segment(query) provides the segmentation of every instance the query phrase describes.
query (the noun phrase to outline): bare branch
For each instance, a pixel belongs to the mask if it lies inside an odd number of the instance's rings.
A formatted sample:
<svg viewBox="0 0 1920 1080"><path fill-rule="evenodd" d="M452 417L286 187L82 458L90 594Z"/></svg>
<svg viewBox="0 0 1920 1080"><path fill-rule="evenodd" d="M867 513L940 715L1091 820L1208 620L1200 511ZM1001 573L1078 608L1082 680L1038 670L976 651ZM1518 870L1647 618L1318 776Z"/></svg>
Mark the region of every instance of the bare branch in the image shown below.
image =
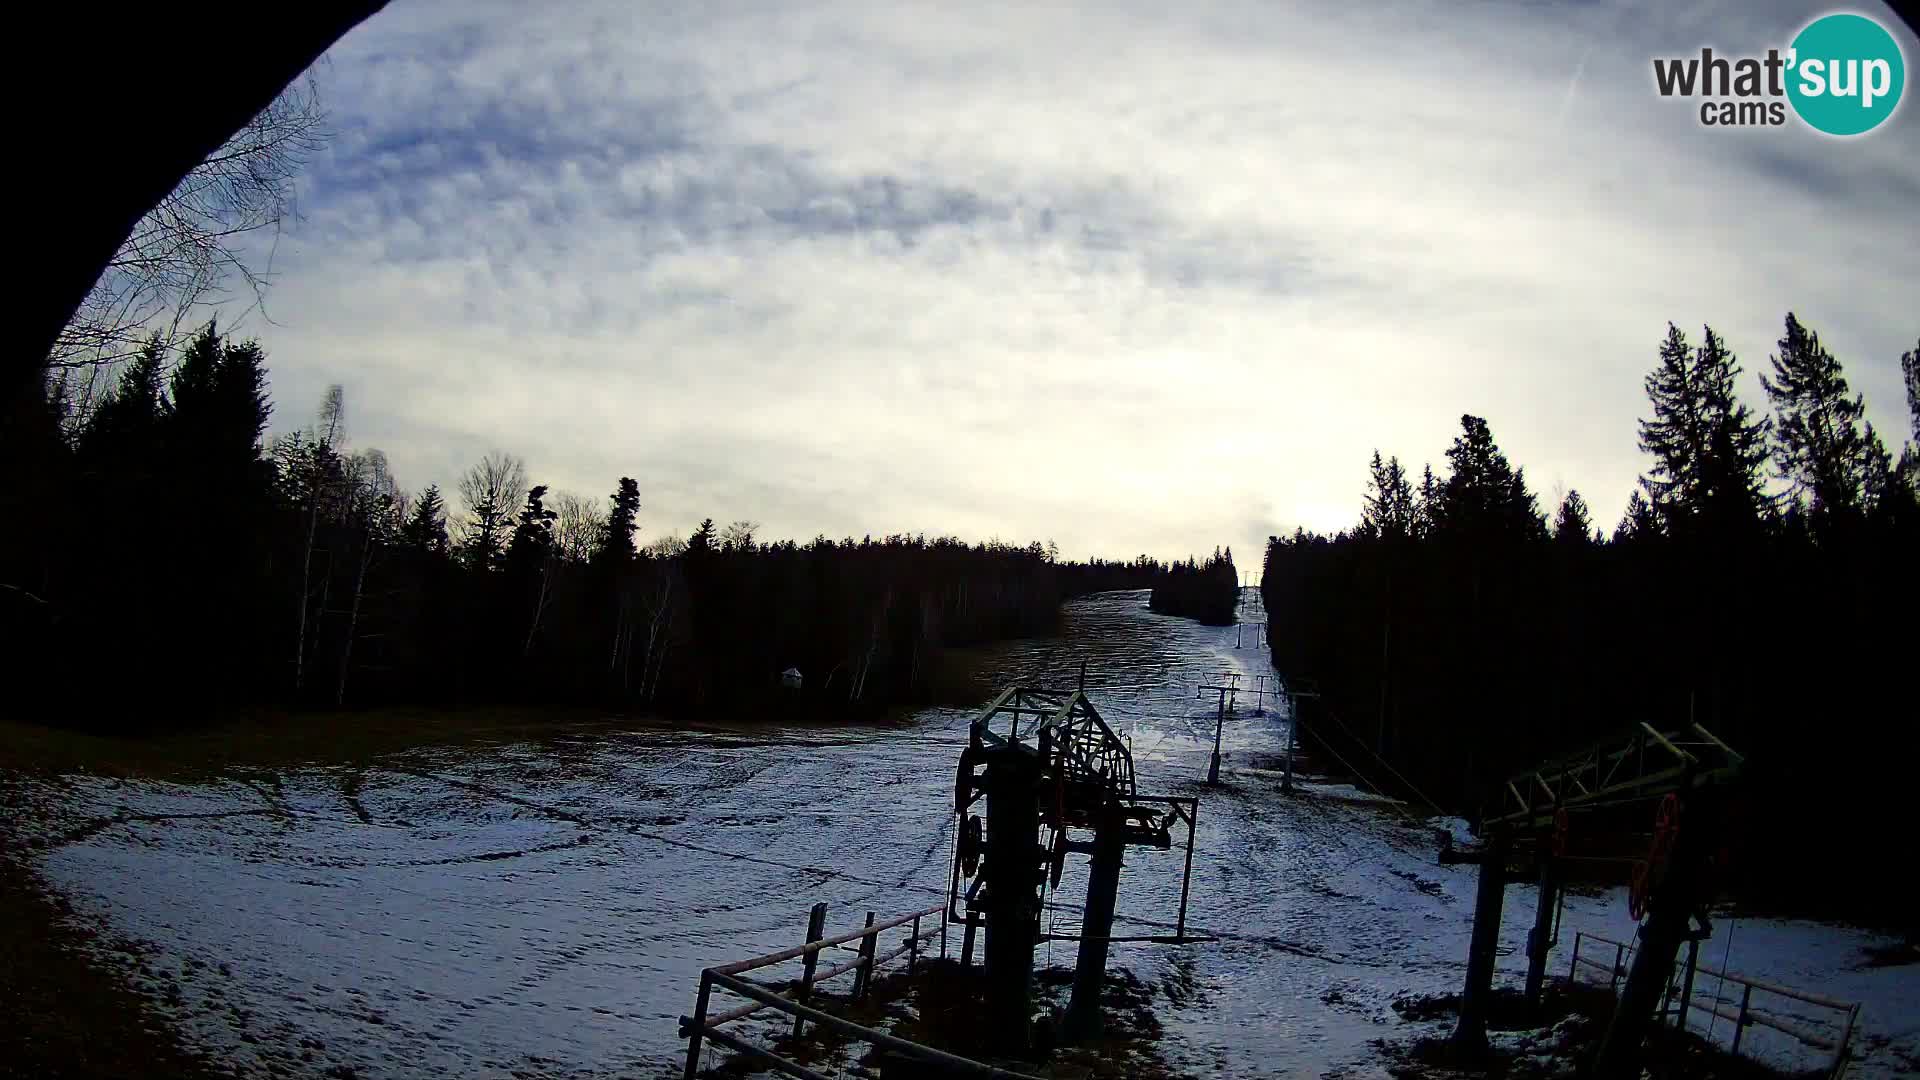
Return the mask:
<svg viewBox="0 0 1920 1080"><path fill-rule="evenodd" d="M316 83L310 75L295 82L197 168L139 222L54 343L47 360L54 369L114 364L132 356L150 333L159 332L165 345L176 345L184 328L205 321L192 316L225 303L234 288L251 297L247 312L260 308L270 281L271 247L265 265L256 267L244 245L248 235L298 219L295 181L307 162L330 138Z"/></svg>

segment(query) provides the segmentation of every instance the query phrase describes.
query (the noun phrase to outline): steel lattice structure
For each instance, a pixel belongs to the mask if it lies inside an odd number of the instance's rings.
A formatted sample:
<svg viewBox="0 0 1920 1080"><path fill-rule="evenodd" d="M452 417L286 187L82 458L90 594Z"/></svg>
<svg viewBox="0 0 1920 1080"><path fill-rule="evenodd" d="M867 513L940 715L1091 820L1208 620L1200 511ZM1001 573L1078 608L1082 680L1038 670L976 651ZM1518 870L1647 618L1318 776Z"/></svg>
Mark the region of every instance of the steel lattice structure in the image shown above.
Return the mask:
<svg viewBox="0 0 1920 1080"><path fill-rule="evenodd" d="M1507 777L1498 794L1498 809L1483 816L1483 828L1527 832L1551 827L1557 810L1597 809L1730 780L1742 767L1745 758L1703 727L1693 723L1688 729L1664 734L1644 722L1624 735Z"/></svg>

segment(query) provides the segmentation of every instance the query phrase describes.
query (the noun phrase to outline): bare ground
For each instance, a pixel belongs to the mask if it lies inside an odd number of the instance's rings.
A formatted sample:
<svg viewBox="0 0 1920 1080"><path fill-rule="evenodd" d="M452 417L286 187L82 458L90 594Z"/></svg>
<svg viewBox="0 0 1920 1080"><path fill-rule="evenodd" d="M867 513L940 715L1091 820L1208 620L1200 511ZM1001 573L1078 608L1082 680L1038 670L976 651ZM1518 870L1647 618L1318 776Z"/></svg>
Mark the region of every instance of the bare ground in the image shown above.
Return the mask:
<svg viewBox="0 0 1920 1080"><path fill-rule="evenodd" d="M131 943L105 940L71 922L64 900L47 892L19 860L0 853L0 1078L26 1080L85 1080L147 1076L178 1077L195 1080L223 1075L204 1057L186 1048L173 1025L110 964L94 957L96 950L114 955L129 968L148 963L140 950Z"/></svg>

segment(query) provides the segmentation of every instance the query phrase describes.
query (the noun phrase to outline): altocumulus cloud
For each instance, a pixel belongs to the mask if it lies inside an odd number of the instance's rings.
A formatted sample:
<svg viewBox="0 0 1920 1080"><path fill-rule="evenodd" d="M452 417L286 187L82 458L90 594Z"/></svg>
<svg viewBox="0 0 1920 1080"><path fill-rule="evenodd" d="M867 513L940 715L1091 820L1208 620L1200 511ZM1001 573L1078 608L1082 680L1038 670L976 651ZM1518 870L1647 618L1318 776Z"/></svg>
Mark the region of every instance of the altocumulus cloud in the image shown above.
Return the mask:
<svg viewBox="0 0 1920 1080"><path fill-rule="evenodd" d="M1797 129L1716 133L1652 91L1649 58L1701 47L1764 50L1819 12L1808 5L1396 4L1363 13L1257 4L1029 6L931 5L497 5L400 0L341 42L320 71L339 136L303 182L304 222L280 243L268 327L282 425L296 425L333 381L347 384L355 443L386 448L404 483L447 482L491 446L525 455L536 481L597 495L638 476L648 534L683 532L699 517L758 519L769 536L911 531L1057 540L1069 555L1182 554L1226 541L1253 565L1265 534L1352 521L1371 449L1438 462L1462 411L1481 413L1544 495L1577 485L1610 522L1642 466L1634 441L1642 378L1667 321L1714 324L1757 371L1791 307L1837 348L1882 429L1903 430L1897 356L1913 342L1920 117L1909 104L1882 133L1843 144Z"/></svg>

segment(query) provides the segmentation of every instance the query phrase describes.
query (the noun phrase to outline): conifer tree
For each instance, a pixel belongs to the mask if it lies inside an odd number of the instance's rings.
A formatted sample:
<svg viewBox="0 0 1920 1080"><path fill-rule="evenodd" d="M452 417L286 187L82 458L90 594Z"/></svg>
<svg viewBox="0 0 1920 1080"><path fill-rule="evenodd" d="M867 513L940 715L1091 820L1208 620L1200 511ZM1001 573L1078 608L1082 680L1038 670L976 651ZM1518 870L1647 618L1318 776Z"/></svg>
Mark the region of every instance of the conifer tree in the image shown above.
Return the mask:
<svg viewBox="0 0 1920 1080"><path fill-rule="evenodd" d="M1748 407L1738 401L1735 384L1740 370L1733 354L1709 326L1699 347L1690 349L1683 333L1671 323L1655 368L1643 381L1655 415L1640 421L1640 448L1654 456L1654 465L1641 482L1668 532L1693 531L1705 526L1720 532L1756 522L1769 506L1761 473L1766 456L1767 420L1756 420Z"/></svg>
<svg viewBox="0 0 1920 1080"><path fill-rule="evenodd" d="M596 556L598 560L622 563L631 559L635 550L636 522L640 501L637 481L629 477L621 477L617 491L610 497L612 505L601 537L602 545Z"/></svg>
<svg viewBox="0 0 1920 1080"><path fill-rule="evenodd" d="M166 407L164 388L165 349L157 335L148 339L134 359L123 372L115 388L89 418L80 440L84 452L105 468L122 469L139 466L154 450L154 430Z"/></svg>
<svg viewBox="0 0 1920 1080"><path fill-rule="evenodd" d="M222 451L251 466L258 462L262 449L261 440L267 426L272 408L268 392L264 350L255 340L227 345L220 350L213 388L220 415Z"/></svg>
<svg viewBox="0 0 1920 1080"><path fill-rule="evenodd" d="M197 420L211 413L221 349L221 342L214 322L210 321L188 344L169 381L169 416L184 416L191 420Z"/></svg>
<svg viewBox="0 0 1920 1080"><path fill-rule="evenodd" d="M1661 520L1650 503L1644 498L1640 490L1631 491L1627 508L1613 535L1614 542L1639 542L1658 538L1662 533Z"/></svg>
<svg viewBox="0 0 1920 1080"><path fill-rule="evenodd" d="M1384 461L1376 449L1370 463L1369 489L1364 499L1362 520L1355 534L1367 538L1400 541L1415 535L1417 514L1413 491L1403 468L1395 456Z"/></svg>
<svg viewBox="0 0 1920 1080"><path fill-rule="evenodd" d="M520 569L527 569L535 566L547 556L552 544L552 524L558 514L544 506L544 499L548 489L546 485L536 485L528 491L525 504L518 517L516 526L509 543L507 556L509 564Z"/></svg>
<svg viewBox="0 0 1920 1080"><path fill-rule="evenodd" d="M1462 430L1447 452L1450 468L1449 476L1440 490L1434 522L1439 532L1462 538L1504 537L1522 540L1544 538L1546 526L1526 485L1523 471L1515 469L1495 442L1487 422L1478 416L1462 415Z"/></svg>
<svg viewBox="0 0 1920 1080"><path fill-rule="evenodd" d="M687 554L697 557L709 554L715 546L715 526L711 517L702 521L687 541Z"/></svg>
<svg viewBox="0 0 1920 1080"><path fill-rule="evenodd" d="M1588 507L1584 499L1576 489L1570 489L1556 512L1553 531L1554 540L1559 544L1575 547L1591 546L1593 529Z"/></svg>
<svg viewBox="0 0 1920 1080"><path fill-rule="evenodd" d="M1430 464L1425 464L1423 468L1422 478L1416 498L1414 509L1414 531L1416 536L1423 539L1435 534L1441 488Z"/></svg>
<svg viewBox="0 0 1920 1080"><path fill-rule="evenodd" d="M1910 418L1910 440L1904 448L1901 457L1900 470L1911 493L1920 497L1920 343L1916 343L1915 349L1902 354L1901 363Z"/></svg>
<svg viewBox="0 0 1920 1080"><path fill-rule="evenodd" d="M1865 412L1863 395L1851 394L1840 364L1815 333L1788 313L1778 352L1771 359L1772 377L1763 373L1760 380L1774 408L1773 450L1778 476L1791 484L1796 497L1807 499L1816 524L1860 510L1866 485L1879 479L1868 475L1876 465L1860 425Z"/></svg>
<svg viewBox="0 0 1920 1080"><path fill-rule="evenodd" d="M446 510L444 500L436 484L430 484L417 498L400 533L401 544L421 553L439 556L447 553L449 539L446 527Z"/></svg>

